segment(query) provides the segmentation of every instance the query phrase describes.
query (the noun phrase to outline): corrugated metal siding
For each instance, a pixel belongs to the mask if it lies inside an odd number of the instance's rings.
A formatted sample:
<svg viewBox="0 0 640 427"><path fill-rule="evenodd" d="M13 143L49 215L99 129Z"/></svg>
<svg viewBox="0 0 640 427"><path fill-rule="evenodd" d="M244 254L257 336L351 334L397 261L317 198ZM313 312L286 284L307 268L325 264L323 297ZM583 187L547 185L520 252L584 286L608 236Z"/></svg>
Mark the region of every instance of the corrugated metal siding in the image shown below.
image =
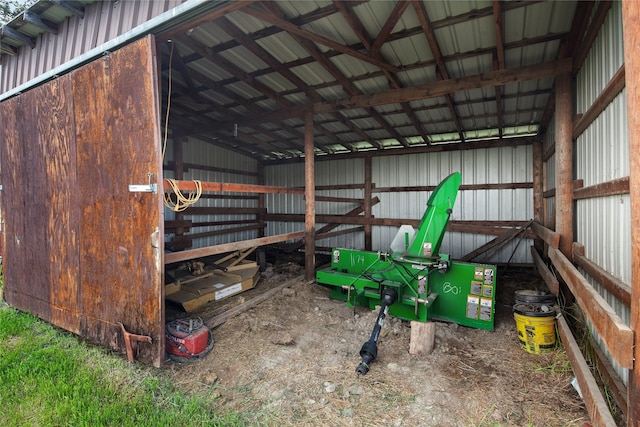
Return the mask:
<svg viewBox="0 0 640 427"><path fill-rule="evenodd" d="M211 144L190 137L189 142L183 143L183 161L188 163L255 173L257 169L257 161L253 159ZM205 182L224 182L250 184L257 184L257 176L248 175L229 172L211 171L192 168L185 171L183 180L199 180ZM257 238L257 230L245 231L197 239L193 241L193 248L204 247L220 244ZM204 207L258 208L258 203L257 199L246 200L201 198L196 206ZM185 216L195 222L246 220L253 220L256 215L231 214L233 215L219 215ZM239 227L244 225L227 225L221 226L192 228L190 233L197 233ZM169 139L165 156L165 163L172 160L173 144ZM175 213L165 207L165 219L170 220L175 219ZM174 178L173 171L164 171L164 178ZM255 194L241 193L233 193L233 195L245 195L256 196Z"/></svg>
<svg viewBox="0 0 640 427"><path fill-rule="evenodd" d="M413 186L423 186L436 185L452 172L461 171L464 184L490 184L532 181L532 151L530 145L513 148L488 149L403 156L375 156L372 161L372 180L376 187ZM532 218L532 189L460 191L452 218L462 220L528 220ZM373 215L378 218L420 219L424 213L430 192L376 192L372 193L382 201L373 207ZM316 186L339 184L364 184L364 160L359 159L316 162ZM289 164L265 167L266 184L293 187L304 187L304 164ZM441 250L457 259L495 237L457 233L446 233ZM304 199L298 195L267 194L267 205L269 213L289 213L304 214ZM531 242L526 240L519 243L514 241L493 257L491 261L500 262L531 263L529 248ZM317 241L319 246L336 246L360 249L364 248L363 233L358 233ZM373 249L387 251L398 227L373 227L372 239ZM356 204L316 202L317 214L342 214L354 208ZM303 230L304 224L280 223L269 223L268 235ZM355 198L363 198L363 189L342 190L319 191L315 194ZM348 225L336 230L353 227ZM325 224L317 224L317 229Z"/></svg>
<svg viewBox="0 0 640 427"><path fill-rule="evenodd" d="M180 4L185 0L164 0L162 1L100 1L86 6L84 19L73 16L67 19L60 25L58 34L45 33L37 40L35 48L25 46L21 47L17 56L2 55L2 73L0 73L0 94L27 82L38 76L124 33L158 15Z"/></svg>
<svg viewBox="0 0 640 427"><path fill-rule="evenodd" d="M631 283L630 196L626 195L605 197L576 201L576 240L584 245L586 256L605 270L627 283ZM576 179L584 179L584 185L589 186L615 179L629 176L629 156L626 105L626 93L624 90L576 141L575 151L576 165ZM602 28L583 66L577 76L577 113L584 113L598 96L624 61L622 39L621 2L614 2ZM629 309L619 302L601 286L590 279L595 288L628 325L630 317ZM614 364L616 370L626 384L629 372ZM596 335L593 339L606 351L600 338Z"/></svg>
<svg viewBox="0 0 640 427"><path fill-rule="evenodd" d="M323 161L315 163L315 180L316 186L324 186L342 184L364 184L364 159L346 159L333 161ZM272 185L290 187L305 187L304 163L297 163L265 167L265 177L266 185ZM305 214L305 202L302 195L268 194L266 198L266 205L269 213L280 214ZM358 232L316 241L316 245L331 247L364 248L363 232ZM316 214L320 215L327 214L343 214L357 207L357 203L331 202L324 202L316 201ZM304 230L304 223L269 222L266 235L274 235ZM364 189L346 189L344 190L324 190L315 192L317 196L327 196L363 199ZM332 231L338 231L355 227L354 225L342 225ZM323 227L324 223L316 223L316 229Z"/></svg>
<svg viewBox="0 0 640 427"><path fill-rule="evenodd" d="M556 169L555 164L555 153L547 161L545 164L546 169L544 191L555 189L555 173ZM549 228L555 229L555 195L554 197L545 198L545 212L544 225ZM543 153L555 145L555 127L556 123L554 115L549 124L547 133L545 135L543 149Z"/></svg>
<svg viewBox="0 0 640 427"><path fill-rule="evenodd" d="M486 149L400 156L374 157L372 181L379 187L435 185L451 173L461 171L463 184L491 184L521 182L532 182L532 150L529 145L513 148ZM454 209L451 219L468 221L517 220L530 220L533 214L532 189L517 189L513 190L500 190L460 191ZM375 193L382 202L373 208L373 214L378 218L421 219L426 207L430 192L397 192L393 193ZM450 254L455 260L496 237L453 232L446 232L440 252ZM531 241L525 240L518 245L517 241L511 242L490 259L494 262L504 262L531 263L529 248ZM373 231L373 250L387 250L397 231L397 227L375 227Z"/></svg>

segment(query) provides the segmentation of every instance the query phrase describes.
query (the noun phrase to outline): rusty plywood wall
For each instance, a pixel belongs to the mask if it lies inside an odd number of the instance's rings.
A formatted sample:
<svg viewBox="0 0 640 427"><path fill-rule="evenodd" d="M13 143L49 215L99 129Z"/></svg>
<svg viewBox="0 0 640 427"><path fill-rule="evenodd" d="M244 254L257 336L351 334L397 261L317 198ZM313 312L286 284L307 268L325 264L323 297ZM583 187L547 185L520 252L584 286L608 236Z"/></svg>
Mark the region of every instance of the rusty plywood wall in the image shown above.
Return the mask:
<svg viewBox="0 0 640 427"><path fill-rule="evenodd" d="M98 343L124 351L124 341L119 322L131 333L151 336L152 344L139 344L139 359L158 366L162 363L164 351L164 313L162 287L162 213L160 196L152 193L130 193L128 184L146 184L150 179L156 183L161 174L160 145L154 37L147 37L86 66L0 104L2 157L3 215L6 223L4 269L6 298L9 304Z"/></svg>

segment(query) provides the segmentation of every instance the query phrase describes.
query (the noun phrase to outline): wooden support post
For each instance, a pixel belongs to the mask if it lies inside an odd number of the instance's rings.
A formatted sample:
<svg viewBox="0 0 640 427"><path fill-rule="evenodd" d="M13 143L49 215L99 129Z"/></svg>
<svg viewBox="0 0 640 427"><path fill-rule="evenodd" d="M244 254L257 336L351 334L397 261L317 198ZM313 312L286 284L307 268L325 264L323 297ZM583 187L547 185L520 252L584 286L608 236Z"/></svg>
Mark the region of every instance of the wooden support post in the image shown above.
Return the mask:
<svg viewBox="0 0 640 427"><path fill-rule="evenodd" d="M174 179L179 180L184 180L184 172L183 149L183 138L175 138L173 142L174 172ZM175 220L180 224L184 219L184 214L176 212L175 215ZM175 234L177 236L182 236L185 231L183 227L177 227Z"/></svg>
<svg viewBox="0 0 640 427"><path fill-rule="evenodd" d="M633 350L634 367L629 373L627 403L628 407L627 416L627 426L632 427L640 427L640 368L638 364L640 357L640 135L638 131L640 127L640 3L633 0L624 0L622 4L622 17L624 56L626 75L626 89L630 168L631 254L631 285L630 327L634 332L635 344Z"/></svg>
<svg viewBox="0 0 640 427"><path fill-rule="evenodd" d="M258 230L258 237L265 237L265 226L266 228L265 219L265 215L261 213L257 215L257 222L260 227ZM258 164L257 170L258 174L257 180L259 185L265 185L265 170L264 165L262 162ZM258 198L258 207L261 212L266 212L265 193L259 193Z"/></svg>
<svg viewBox="0 0 640 427"><path fill-rule="evenodd" d="M567 258L571 259L573 238L573 192L572 125L571 78L569 72L556 76L556 194L556 230L560 235L560 250Z"/></svg>
<svg viewBox="0 0 640 427"><path fill-rule="evenodd" d="M532 144L533 170L533 201L534 215L533 220L541 224L544 224L544 212L543 205L544 201L543 194L543 158L542 160L543 149L541 141L537 141ZM535 246L541 253L543 250L543 243L541 239L535 239Z"/></svg>
<svg viewBox="0 0 640 427"><path fill-rule="evenodd" d="M427 322L411 321L411 333L409 353L413 355L428 355L433 351L435 340L435 331L436 323L432 322Z"/></svg>
<svg viewBox="0 0 640 427"><path fill-rule="evenodd" d="M306 113L305 118L305 280L312 280L315 276L315 200L314 157L313 118L312 113Z"/></svg>
<svg viewBox="0 0 640 427"><path fill-rule="evenodd" d="M371 218L372 214L372 205L371 201L372 189L372 155L367 155L364 159L365 163L364 180L364 216L367 218ZM365 250L370 251L372 250L372 227L370 223L364 224L364 242Z"/></svg>

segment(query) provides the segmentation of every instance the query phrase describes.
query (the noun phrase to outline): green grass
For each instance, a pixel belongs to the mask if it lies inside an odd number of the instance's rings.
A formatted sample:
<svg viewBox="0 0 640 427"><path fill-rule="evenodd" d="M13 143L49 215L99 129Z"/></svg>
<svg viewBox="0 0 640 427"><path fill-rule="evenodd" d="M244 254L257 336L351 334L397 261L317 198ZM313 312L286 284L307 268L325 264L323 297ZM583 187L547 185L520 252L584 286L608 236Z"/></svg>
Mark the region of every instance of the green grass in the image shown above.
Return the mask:
<svg viewBox="0 0 640 427"><path fill-rule="evenodd" d="M216 410L215 398L200 394L191 396L177 391L160 370L128 363L119 355L114 355L80 340L72 334L61 331L34 317L11 308L0 301L0 425L5 426L240 426L250 424L238 413L222 415Z"/></svg>

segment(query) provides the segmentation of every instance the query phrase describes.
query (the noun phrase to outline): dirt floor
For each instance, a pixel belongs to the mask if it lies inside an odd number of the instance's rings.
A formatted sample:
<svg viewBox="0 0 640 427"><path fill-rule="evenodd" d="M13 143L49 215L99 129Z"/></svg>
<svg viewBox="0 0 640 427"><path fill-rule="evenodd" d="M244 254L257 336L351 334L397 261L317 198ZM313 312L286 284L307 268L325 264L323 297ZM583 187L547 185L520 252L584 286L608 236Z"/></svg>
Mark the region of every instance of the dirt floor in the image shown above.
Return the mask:
<svg viewBox="0 0 640 427"><path fill-rule="evenodd" d="M359 350L371 333L378 313L363 307L350 308L343 302L331 300L327 289L317 284L306 284L301 280L272 298L214 328L215 345L211 353L203 359L191 364L167 363L166 371L178 387L186 391L209 393L226 409L252 414L256 425L368 426L582 426L589 421L584 404L571 383L574 376L562 347L547 354L531 355L519 347L512 310L514 290L543 288L543 283L533 270L509 268L498 270L496 302L496 325L494 331L484 331L446 323L437 322L435 347L432 354L421 356L409 355L410 329L409 322L387 317L378 346L378 357L366 376L356 374L355 369L360 361ZM202 318L207 323L217 315L303 273L303 267L287 258L269 265L254 289L218 302L207 305L187 316ZM187 315L168 306L167 319Z"/></svg>

